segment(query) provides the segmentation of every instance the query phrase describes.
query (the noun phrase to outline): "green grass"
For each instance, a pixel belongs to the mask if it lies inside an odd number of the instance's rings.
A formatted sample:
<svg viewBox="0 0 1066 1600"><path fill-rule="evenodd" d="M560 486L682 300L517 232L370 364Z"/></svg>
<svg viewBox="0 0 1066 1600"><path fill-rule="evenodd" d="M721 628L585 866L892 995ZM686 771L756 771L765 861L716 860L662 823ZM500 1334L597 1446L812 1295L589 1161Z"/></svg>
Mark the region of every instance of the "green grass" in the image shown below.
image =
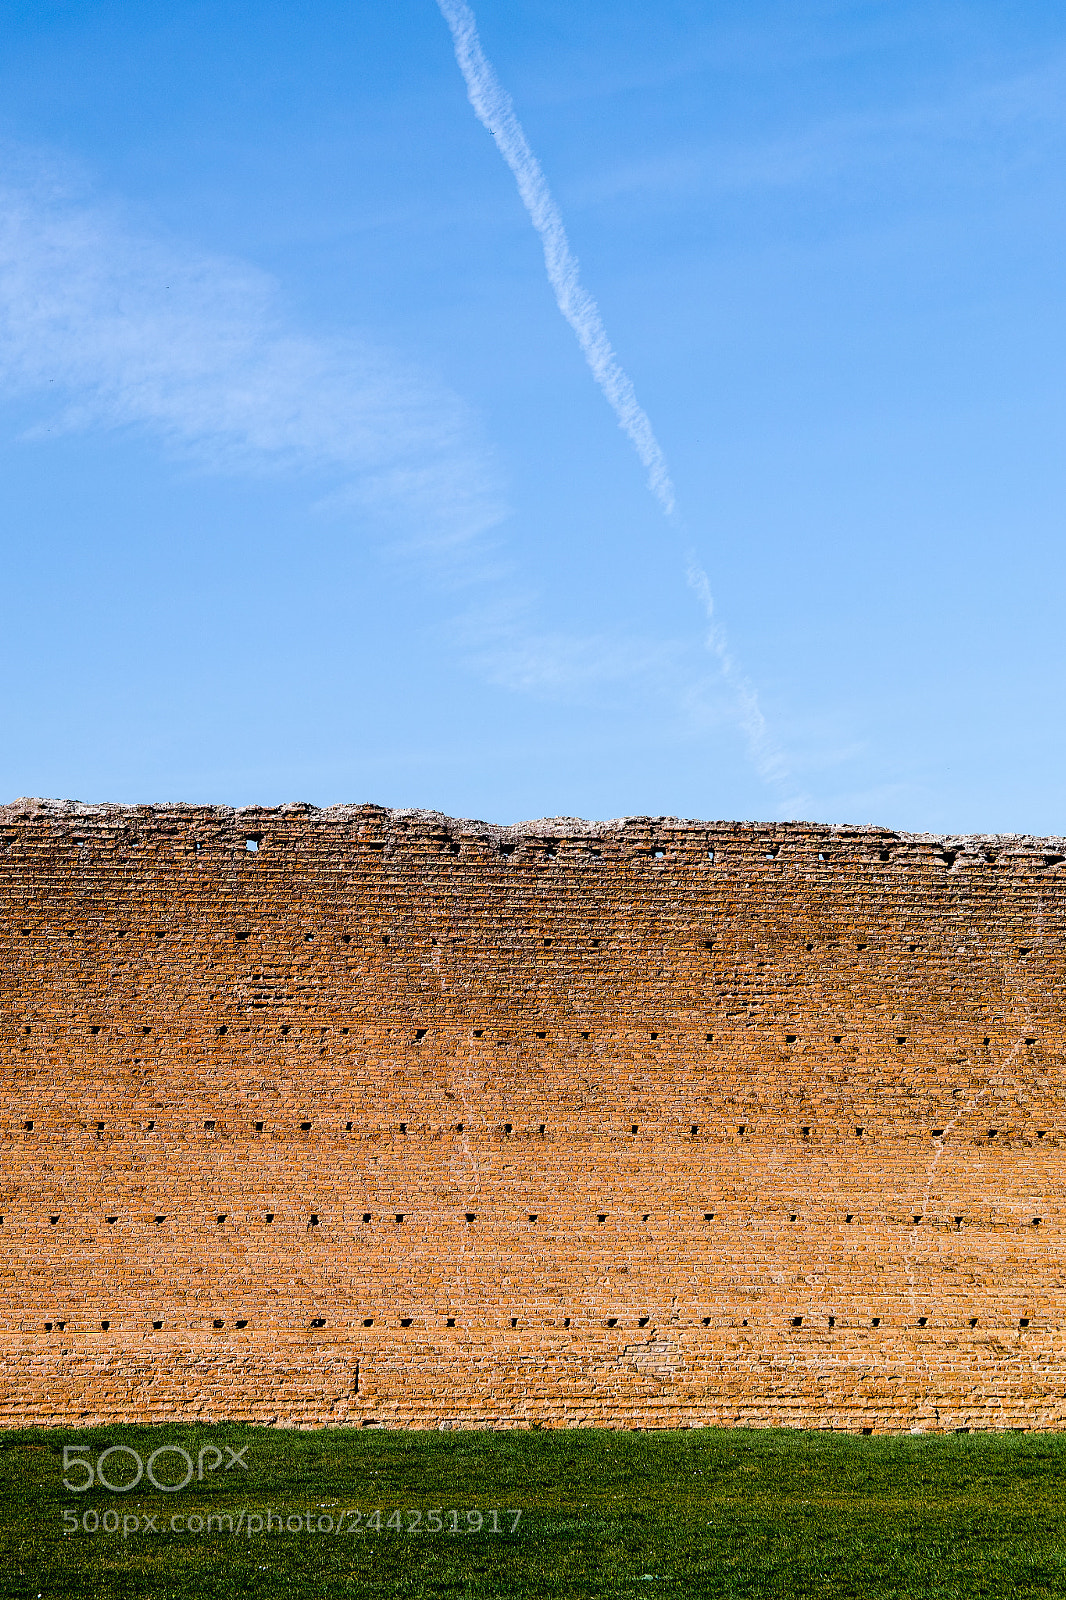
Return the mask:
<svg viewBox="0 0 1066 1600"><path fill-rule="evenodd" d="M290 1432L227 1425L0 1433L0 1595L49 1599L58 1595L144 1597L278 1596L529 1597L570 1596L903 1597L1011 1596L1015 1600L1066 1594L1066 1435L1028 1434L872 1438L786 1431L405 1433L356 1431ZM63 1444L89 1445L89 1458L120 1442L147 1456L165 1442L180 1444L194 1457L206 1445L246 1450L247 1470L215 1471L176 1494L161 1493L142 1483L127 1494L63 1488ZM321 1518L381 1507L383 1532L188 1533L169 1531L170 1517L252 1513ZM387 1527L391 1513L435 1508L486 1513L484 1532L396 1532ZM63 1534L62 1512L69 1507L78 1515L156 1516L157 1532ZM104 1470L116 1481L125 1457L111 1457ZM501 1511L499 1533L489 1532L493 1507Z"/></svg>

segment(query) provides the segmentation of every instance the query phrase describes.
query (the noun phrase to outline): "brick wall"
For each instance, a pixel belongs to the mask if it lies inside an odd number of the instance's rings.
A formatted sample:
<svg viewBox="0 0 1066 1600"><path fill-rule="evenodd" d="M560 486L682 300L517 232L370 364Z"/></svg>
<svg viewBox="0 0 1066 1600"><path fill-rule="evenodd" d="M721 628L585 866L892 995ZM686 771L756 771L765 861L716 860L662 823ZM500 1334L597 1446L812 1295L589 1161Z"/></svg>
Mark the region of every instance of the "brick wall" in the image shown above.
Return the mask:
<svg viewBox="0 0 1066 1600"><path fill-rule="evenodd" d="M0 1420L7 1424L188 1417L385 1426L778 1424L858 1429L1059 1427L1066 1423L1064 886L1066 843L1022 837L933 839L875 829L631 819L603 824L554 819L508 828L377 808L97 807L24 800L0 809L0 1045L5 1088L0 1216Z"/></svg>

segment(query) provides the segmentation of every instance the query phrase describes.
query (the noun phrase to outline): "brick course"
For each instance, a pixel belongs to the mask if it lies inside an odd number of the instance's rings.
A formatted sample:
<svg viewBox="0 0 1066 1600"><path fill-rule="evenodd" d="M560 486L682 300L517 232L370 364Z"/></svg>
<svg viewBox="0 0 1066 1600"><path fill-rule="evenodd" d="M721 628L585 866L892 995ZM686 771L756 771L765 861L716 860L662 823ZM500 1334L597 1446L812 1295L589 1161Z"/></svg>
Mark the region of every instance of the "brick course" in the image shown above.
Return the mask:
<svg viewBox="0 0 1066 1600"><path fill-rule="evenodd" d="M8 1425L211 1417L305 1425L634 1427L739 1424L871 1429L1058 1428L1066 1424L1064 840L914 836L873 828L628 819L600 824L555 818L508 828L374 806L250 808L98 806L22 800L0 809L0 1045L4 1086L0 1204L0 1420Z"/></svg>

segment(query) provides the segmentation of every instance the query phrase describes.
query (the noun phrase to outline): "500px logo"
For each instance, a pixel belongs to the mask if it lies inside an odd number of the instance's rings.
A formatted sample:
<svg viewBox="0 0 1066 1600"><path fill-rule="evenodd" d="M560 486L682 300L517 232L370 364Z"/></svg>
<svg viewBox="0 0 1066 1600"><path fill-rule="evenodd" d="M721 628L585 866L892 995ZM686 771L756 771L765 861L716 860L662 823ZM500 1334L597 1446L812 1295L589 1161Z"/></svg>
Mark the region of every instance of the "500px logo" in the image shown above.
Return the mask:
<svg viewBox="0 0 1066 1600"><path fill-rule="evenodd" d="M195 1463L190 1453L178 1445L166 1444L156 1449L146 1460L134 1448L124 1445L113 1445L99 1453L94 1462L88 1459L90 1447L86 1445L65 1445L63 1451L64 1488L73 1493L85 1492L97 1485L114 1493L127 1493L139 1485L145 1477L155 1489L168 1493L184 1489L195 1478L201 1482L206 1472L241 1470L248 1473L249 1468L243 1458L250 1446L235 1451L224 1445L226 1461L221 1448L208 1444L199 1450ZM77 1474L72 1482L69 1473Z"/></svg>

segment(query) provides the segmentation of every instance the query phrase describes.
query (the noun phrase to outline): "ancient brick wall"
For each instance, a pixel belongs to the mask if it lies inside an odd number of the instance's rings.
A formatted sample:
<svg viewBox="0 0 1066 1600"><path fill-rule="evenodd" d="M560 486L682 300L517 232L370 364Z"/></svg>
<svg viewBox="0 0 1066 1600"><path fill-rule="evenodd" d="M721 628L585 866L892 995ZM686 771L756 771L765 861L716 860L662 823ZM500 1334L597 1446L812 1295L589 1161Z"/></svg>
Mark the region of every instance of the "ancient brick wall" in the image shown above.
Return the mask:
<svg viewBox="0 0 1066 1600"><path fill-rule="evenodd" d="M934 839L872 829L631 819L598 825L556 819L507 829L379 808L91 807L29 800L0 809L0 1044L4 1085L0 1250L1 1421L9 1423L208 1417L362 1425L782 1424L855 1429L1058 1427L1066 1422L1064 890L1066 843L1026 838Z"/></svg>

